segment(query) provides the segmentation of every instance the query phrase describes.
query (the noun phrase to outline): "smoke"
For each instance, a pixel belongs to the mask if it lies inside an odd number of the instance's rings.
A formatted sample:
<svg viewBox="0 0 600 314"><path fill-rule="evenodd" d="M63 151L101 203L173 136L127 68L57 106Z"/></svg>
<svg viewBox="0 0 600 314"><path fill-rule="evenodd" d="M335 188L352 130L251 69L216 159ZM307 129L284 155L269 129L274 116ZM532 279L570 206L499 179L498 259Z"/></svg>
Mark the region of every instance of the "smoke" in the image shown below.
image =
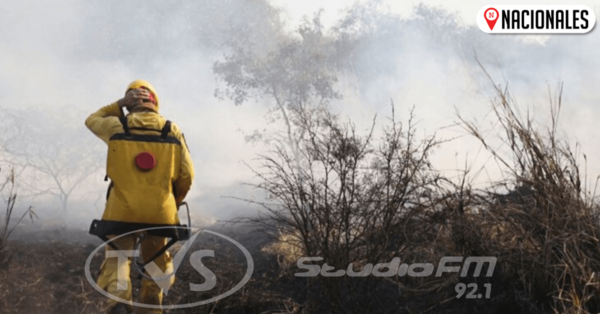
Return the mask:
<svg viewBox="0 0 600 314"><path fill-rule="evenodd" d="M186 132L198 176L190 196L193 211L205 212L193 203L211 187L228 186L243 179L230 179L246 169L239 164L245 141L236 137L245 117L260 116L246 110L232 110L212 97L215 86L211 73L212 64L220 54L220 46L241 30L248 31L247 25L254 25L247 38L258 38L277 31L277 16L265 2L227 1L179 2L177 6L166 5L160 1L124 4L120 2L84 3L73 1L58 1L51 3L40 1L3 1L0 8L0 103L5 113L21 111L10 120L3 118L3 150L26 152L28 157L54 159L67 165L69 159L55 151L70 152L103 144L83 127L83 122L90 113L120 98L129 82L137 78L145 78L156 86L163 101L163 114L178 124ZM86 229L92 219L101 216L106 188L103 170L96 171L77 187L69 199L69 207L64 211L52 185L53 177L27 170L19 172L17 205L21 211L33 205L41 219L35 225L45 227L67 226ZM100 150L96 162L104 168L105 148ZM208 211L206 220L213 219L217 212ZM21 158L17 170L26 168ZM8 167L3 167L2 174L7 174Z"/></svg>
<svg viewBox="0 0 600 314"><path fill-rule="evenodd" d="M436 133L440 138L457 138L442 146L432 158L439 169L464 169L465 160L476 170L486 167L484 175L477 180L483 182L501 175L493 161L481 151L481 146L466 135L464 131L452 124L457 121L456 112L469 119L477 119L492 141L496 130L490 119L490 101L492 85L477 62L478 60L496 83L509 88L524 114L530 113L542 127L550 125L549 91L553 94L558 83L564 82L563 102L560 127L565 130L571 143L580 142L589 160L600 153L595 147L595 135L590 131L598 117L598 111L592 109L599 98L594 91L599 61L593 55L600 42L595 30L586 35L534 36L513 36L485 34L456 14L444 9L422 5L415 6L410 18L401 18L391 13L381 13L376 6L367 4L353 6L339 25L342 31L354 32L354 45L350 47L348 65L349 74L343 83L345 99L338 104L338 110L355 118L375 115L390 116L390 99L396 104L396 114L402 119L414 105L422 131L428 134ZM587 168L592 179L600 169L590 163Z"/></svg>
<svg viewBox="0 0 600 314"><path fill-rule="evenodd" d="M72 145L98 140L82 126L87 115L121 97L128 82L138 78L146 79L155 86L163 103L161 113L183 128L195 164L197 176L188 200L194 213L205 222L254 212L256 208L220 196L259 197L260 193L241 184L253 180L253 174L244 163L250 163L260 148L244 141L244 135L264 127L268 107L262 100L236 107L229 101L215 99L213 95L218 84L212 71L214 62L223 58L232 44L263 52L277 49L278 39L293 36L299 19L286 22L285 17L295 14L280 2L233 0L180 1L176 4L155 0L140 2L119 2L115 0L98 2L29 0L25 1L7 0L0 4L0 102L2 108L36 110L39 114L22 118L21 124L42 126L47 112L69 112L68 129L83 140ZM367 129L375 113L381 121L390 114L390 100L394 102L400 120L414 107L423 133L458 139L445 144L432 158L439 169L457 169L467 160L479 166L488 165L490 174L494 166L476 143L465 136L465 132L454 126L457 110L466 117L478 118L492 135L495 127L488 122L491 87L476 61L475 55L497 83L507 84L524 109L529 107L541 124L548 124L547 88L559 81L565 82L562 126L571 139L580 142L590 161L600 157L594 144L598 138L592 130L600 115L595 105L599 100L595 91L600 65L595 55L599 42L596 30L585 35L536 37L491 35L483 33L461 15L447 8L418 5L400 15L391 11L380 1L361 1L342 10L327 7L322 16L326 21L328 36L344 38L336 64L340 72L337 87L344 98L331 104L333 109L356 122L359 129ZM69 217L78 217L67 222L77 227L98 216L102 209L105 186L100 169L76 193ZM39 213L57 205L51 197L35 203ZM591 162L587 167L592 178L600 169ZM23 199L18 202L24 207L37 200ZM477 11L480 6L469 6L468 10ZM306 14L317 12L318 6Z"/></svg>

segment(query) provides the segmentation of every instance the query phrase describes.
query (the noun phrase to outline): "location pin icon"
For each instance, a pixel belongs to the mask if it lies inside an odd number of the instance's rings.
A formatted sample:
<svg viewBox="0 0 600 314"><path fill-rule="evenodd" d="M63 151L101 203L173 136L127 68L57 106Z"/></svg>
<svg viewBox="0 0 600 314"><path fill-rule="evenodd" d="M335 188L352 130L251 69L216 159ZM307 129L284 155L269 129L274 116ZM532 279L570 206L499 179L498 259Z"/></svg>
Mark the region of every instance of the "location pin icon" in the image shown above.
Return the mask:
<svg viewBox="0 0 600 314"><path fill-rule="evenodd" d="M498 11L494 8L488 8L484 13L484 17L487 23L490 28L492 31L498 19L499 15Z"/></svg>

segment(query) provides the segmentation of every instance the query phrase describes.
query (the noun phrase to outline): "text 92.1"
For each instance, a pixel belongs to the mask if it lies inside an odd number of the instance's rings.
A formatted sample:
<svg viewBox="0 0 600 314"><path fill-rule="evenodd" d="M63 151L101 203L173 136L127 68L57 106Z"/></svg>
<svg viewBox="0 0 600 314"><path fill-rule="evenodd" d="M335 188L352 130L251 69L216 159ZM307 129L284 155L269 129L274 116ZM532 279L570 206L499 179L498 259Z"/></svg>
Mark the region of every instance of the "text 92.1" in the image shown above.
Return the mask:
<svg viewBox="0 0 600 314"><path fill-rule="evenodd" d="M483 284L485 290L485 294L477 293L478 289L477 283L471 283L467 285L463 283L459 283L454 287L457 294L456 298L460 298L467 292L468 292L465 297L467 299L480 299L484 297L489 300L491 293L491 283L487 283Z"/></svg>

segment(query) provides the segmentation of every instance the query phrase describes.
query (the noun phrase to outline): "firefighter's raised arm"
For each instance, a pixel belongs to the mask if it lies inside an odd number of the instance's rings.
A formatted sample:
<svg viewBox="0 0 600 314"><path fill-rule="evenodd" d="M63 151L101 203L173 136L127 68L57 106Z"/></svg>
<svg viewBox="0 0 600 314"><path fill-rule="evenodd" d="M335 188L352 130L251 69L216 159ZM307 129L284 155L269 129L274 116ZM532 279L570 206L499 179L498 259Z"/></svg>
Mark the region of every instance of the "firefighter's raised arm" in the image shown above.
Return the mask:
<svg viewBox="0 0 600 314"><path fill-rule="evenodd" d="M126 92L124 97L113 103L104 107L92 114L86 119L85 124L92 132L106 143L108 144L109 138L113 135L122 131L121 124L117 118L123 115L122 107L126 108L130 112L135 111L141 107L145 107L153 110L157 110L152 103L156 103L155 97L148 89L142 88L136 88L134 89L130 89ZM148 106L153 106L152 109Z"/></svg>
<svg viewBox="0 0 600 314"><path fill-rule="evenodd" d="M92 132L107 144L111 136L121 131L122 128L118 118L123 114L120 106L118 102L113 103L104 107L93 113L86 119L85 124Z"/></svg>

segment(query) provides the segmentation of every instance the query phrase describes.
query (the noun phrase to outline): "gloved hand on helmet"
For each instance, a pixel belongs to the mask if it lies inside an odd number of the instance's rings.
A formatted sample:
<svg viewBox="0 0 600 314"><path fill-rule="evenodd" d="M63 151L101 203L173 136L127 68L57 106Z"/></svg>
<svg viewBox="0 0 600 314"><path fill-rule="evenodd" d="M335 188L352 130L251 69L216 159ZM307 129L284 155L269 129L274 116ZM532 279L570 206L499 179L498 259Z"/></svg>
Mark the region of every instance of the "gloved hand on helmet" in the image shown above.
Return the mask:
<svg viewBox="0 0 600 314"><path fill-rule="evenodd" d="M144 110L149 109L153 111L157 111L156 104L156 99L154 95L151 91L143 87L132 89L128 90L124 97L117 101L120 107L126 107L129 112L141 111Z"/></svg>

